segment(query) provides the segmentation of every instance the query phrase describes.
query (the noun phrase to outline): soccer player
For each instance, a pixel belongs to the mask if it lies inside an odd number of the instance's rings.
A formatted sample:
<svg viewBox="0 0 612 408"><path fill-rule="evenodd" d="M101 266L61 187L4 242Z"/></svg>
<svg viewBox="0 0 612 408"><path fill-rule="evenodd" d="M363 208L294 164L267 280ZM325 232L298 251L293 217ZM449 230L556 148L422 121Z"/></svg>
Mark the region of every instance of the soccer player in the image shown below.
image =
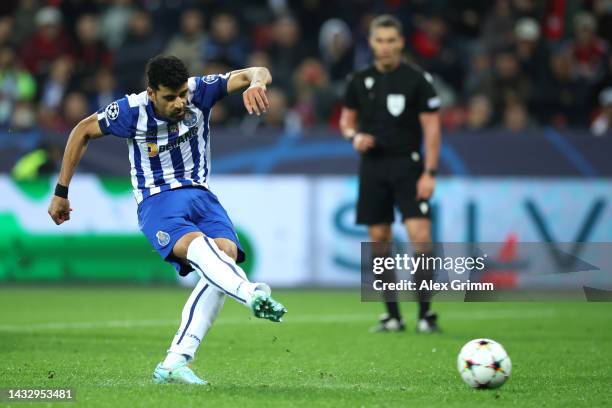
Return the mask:
<svg viewBox="0 0 612 408"><path fill-rule="evenodd" d="M66 146L58 182L47 213L57 225L69 220L72 209L68 199L68 186L90 140L110 134L125 139L128 145L133 189L138 206L138 218L140 229L164 260L173 265L182 277L194 271L201 277L182 310L182 321L165 358L154 370L153 376L156 383L176 382L194 384L207 384L193 372L188 364L222 308L226 295L247 306L256 317L280 322L286 311L283 305L273 299L268 284L250 282L238 264L244 260L245 256L230 218L207 184L210 166L210 137L209 120L214 103L229 93L248 87L243 93L243 102L248 113L259 115L267 111L269 105L266 95L266 85L271 83L271 75L266 68L254 67L233 71L226 74L190 77L183 62L173 56L156 56L149 61L146 72L148 85L146 91L125 96L81 121L72 131Z"/></svg>
<svg viewBox="0 0 612 408"><path fill-rule="evenodd" d="M352 141L354 149L360 153L359 190L357 209L357 223L368 225L369 239L374 242L390 243L392 239L391 225L394 220L394 207L398 206L409 237L417 254L429 254L432 250L432 244L429 200L434 190L441 138L439 112L440 100L432 86L431 76L414 65L401 61L404 42L401 23L394 16L382 15L372 20L369 33L369 43L374 55L374 65L351 75L347 87L340 122L341 132L346 139ZM375 331L400 331L406 328L400 314L396 296L392 293L385 293L386 314L382 315ZM420 304L416 328L418 332L437 332L437 315L430 310L430 294L421 290L418 294ZM415 274L418 286L423 279L431 278L432 272L422 269ZM392 282L396 278L392 272L383 274L383 278ZM425 156L423 161L421 150L423 135Z"/></svg>

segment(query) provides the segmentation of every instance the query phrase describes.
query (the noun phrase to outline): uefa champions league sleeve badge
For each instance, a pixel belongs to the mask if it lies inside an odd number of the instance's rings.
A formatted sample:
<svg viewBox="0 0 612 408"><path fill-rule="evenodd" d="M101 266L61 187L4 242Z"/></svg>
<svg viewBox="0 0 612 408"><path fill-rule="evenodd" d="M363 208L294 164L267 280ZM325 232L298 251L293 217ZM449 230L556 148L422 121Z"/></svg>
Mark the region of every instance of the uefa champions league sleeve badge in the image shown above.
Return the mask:
<svg viewBox="0 0 612 408"><path fill-rule="evenodd" d="M107 106L105 110L106 117L111 120L115 120L118 117L120 110L119 106L117 102L113 102Z"/></svg>

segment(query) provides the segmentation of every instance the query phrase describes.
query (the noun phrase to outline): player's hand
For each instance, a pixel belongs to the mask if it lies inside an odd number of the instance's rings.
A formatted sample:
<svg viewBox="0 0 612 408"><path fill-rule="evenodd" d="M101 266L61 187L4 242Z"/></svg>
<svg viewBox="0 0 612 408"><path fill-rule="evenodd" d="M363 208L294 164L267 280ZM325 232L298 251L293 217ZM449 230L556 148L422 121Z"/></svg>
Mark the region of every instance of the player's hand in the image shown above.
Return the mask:
<svg viewBox="0 0 612 408"><path fill-rule="evenodd" d="M243 92L243 99L244 105L249 114L255 113L259 116L261 114L267 112L269 106L269 102L266 93L266 84L252 84L248 89Z"/></svg>
<svg viewBox="0 0 612 408"><path fill-rule="evenodd" d="M423 173L420 177L417 183L417 191L416 200L429 200L433 193L435 186L435 178L431 175L427 173Z"/></svg>
<svg viewBox="0 0 612 408"><path fill-rule="evenodd" d="M53 196L50 204L48 209L48 213L56 224L59 225L66 221L70 220L70 214L71 210L69 200L58 196Z"/></svg>
<svg viewBox="0 0 612 408"><path fill-rule="evenodd" d="M367 151L375 146L375 139L372 135L365 133L358 133L353 139L353 145L354 149L362 153Z"/></svg>

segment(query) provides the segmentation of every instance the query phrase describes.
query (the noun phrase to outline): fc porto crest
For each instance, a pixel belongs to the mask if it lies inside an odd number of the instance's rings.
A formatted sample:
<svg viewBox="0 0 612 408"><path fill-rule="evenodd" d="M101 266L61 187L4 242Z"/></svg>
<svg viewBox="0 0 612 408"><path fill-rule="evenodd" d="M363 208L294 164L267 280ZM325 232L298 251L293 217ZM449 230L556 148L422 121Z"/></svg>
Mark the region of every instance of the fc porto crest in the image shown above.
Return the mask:
<svg viewBox="0 0 612 408"><path fill-rule="evenodd" d="M185 115L182 121L183 124L187 127L193 127L197 122L197 114L190 109L188 108L187 107Z"/></svg>
<svg viewBox="0 0 612 408"><path fill-rule="evenodd" d="M386 103L389 113L394 116L397 117L402 114L405 108L405 95L401 94L388 94Z"/></svg>
<svg viewBox="0 0 612 408"><path fill-rule="evenodd" d="M164 247L168 245L170 241L170 235L166 232L159 230L156 234L157 239L160 246Z"/></svg>
<svg viewBox="0 0 612 408"><path fill-rule="evenodd" d="M215 82L219 79L219 75L206 75L202 77L202 79L203 81L208 84L211 84Z"/></svg>

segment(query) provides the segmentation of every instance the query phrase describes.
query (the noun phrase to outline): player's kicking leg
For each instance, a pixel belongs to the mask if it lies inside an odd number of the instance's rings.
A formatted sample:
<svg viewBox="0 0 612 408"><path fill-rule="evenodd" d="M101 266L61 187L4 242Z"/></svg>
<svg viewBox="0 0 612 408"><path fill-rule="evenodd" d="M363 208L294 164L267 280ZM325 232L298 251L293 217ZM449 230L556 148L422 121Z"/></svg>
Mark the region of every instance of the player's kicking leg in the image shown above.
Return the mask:
<svg viewBox="0 0 612 408"><path fill-rule="evenodd" d="M235 261L235 256L231 257L227 254L236 254L235 244L226 238L209 238L197 232L187 234L179 240L175 246L174 252L176 256L187 261L200 276L212 287L250 308L255 317L266 319L276 322L281 322L283 316L287 311L283 305L272 298L270 288L267 284L250 282L242 269Z"/></svg>
<svg viewBox="0 0 612 408"><path fill-rule="evenodd" d="M156 367L153 376L156 383L168 383L207 384L191 370L188 363L193 358L200 343L212 325L222 307L226 295L249 307L255 316L277 322L281 322L286 309L270 296L270 288L267 284L249 282L244 272L235 262L237 250L236 245L230 240L223 238L211 239L200 233L195 232L187 234L176 242L173 254L178 258L189 262L201 278L189 298L183 310L181 326L174 338L165 360Z"/></svg>

